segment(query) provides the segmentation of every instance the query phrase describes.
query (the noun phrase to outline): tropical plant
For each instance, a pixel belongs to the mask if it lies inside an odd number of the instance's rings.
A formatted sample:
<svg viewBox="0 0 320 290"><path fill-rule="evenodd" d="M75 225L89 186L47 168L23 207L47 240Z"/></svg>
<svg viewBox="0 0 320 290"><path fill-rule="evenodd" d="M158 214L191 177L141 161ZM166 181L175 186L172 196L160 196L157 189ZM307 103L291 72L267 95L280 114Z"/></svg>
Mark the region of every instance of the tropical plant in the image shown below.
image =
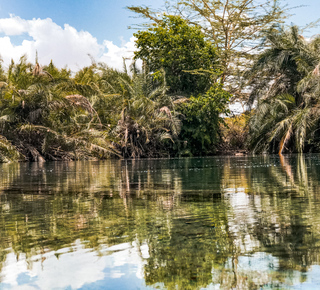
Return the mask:
<svg viewBox="0 0 320 290"><path fill-rule="evenodd" d="M120 83L122 88L119 97L121 101L118 108L117 125L112 132L115 137L115 141L120 149L123 157L148 157L159 156L166 154L163 145L167 139L173 142L177 137L180 131L180 121L177 117L177 113L174 109L174 104L171 97L167 93L167 88L165 82L155 86L152 76L145 67L140 73L133 65L132 76L129 81L126 79L120 79Z"/></svg>
<svg viewBox="0 0 320 290"><path fill-rule="evenodd" d="M97 93L98 97L102 97L98 87L96 74L89 74L91 68L85 68L77 74L74 79L70 77L69 73L66 69L58 70L52 63L44 69L37 63L33 67L23 56L18 64L11 63L8 73L7 82L2 83L0 101L0 112L2 126L0 133L5 137L29 160L40 161L49 160L89 158L96 157L103 158L118 154L102 129L102 125L99 115L91 103L92 94ZM94 81L87 80L94 77ZM86 97L79 93L87 94Z"/></svg>
<svg viewBox="0 0 320 290"><path fill-rule="evenodd" d="M255 112L250 122L249 142L251 147L254 152L269 151L273 152L279 150L280 155L288 144L289 151L295 151L302 152L308 138L314 131L319 120L319 67L319 47L318 49L319 38L308 41L301 36L299 30L295 25L287 29L280 27L274 27L267 32L265 43L270 47L261 53L250 72L252 89L251 96L251 105L256 101Z"/></svg>

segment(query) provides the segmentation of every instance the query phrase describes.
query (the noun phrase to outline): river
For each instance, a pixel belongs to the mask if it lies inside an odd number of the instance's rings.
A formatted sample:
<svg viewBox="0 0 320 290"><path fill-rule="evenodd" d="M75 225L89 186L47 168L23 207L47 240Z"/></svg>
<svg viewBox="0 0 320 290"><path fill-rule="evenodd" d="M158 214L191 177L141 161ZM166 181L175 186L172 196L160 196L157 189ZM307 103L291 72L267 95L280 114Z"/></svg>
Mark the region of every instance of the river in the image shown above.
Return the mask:
<svg viewBox="0 0 320 290"><path fill-rule="evenodd" d="M320 289L320 155L294 155L290 156L254 156L142 160L122 160L0 164L0 289Z"/></svg>

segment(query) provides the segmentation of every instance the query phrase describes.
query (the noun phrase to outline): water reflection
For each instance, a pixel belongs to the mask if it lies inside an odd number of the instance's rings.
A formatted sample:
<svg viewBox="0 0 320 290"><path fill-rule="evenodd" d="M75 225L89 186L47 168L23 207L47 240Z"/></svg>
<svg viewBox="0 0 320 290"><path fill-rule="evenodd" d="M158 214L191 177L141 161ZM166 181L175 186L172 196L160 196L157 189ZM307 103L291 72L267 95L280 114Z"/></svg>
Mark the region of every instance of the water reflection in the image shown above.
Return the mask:
<svg viewBox="0 0 320 290"><path fill-rule="evenodd" d="M199 159L117 160L87 162L0 164L0 285L3 289L26 286L36 289L60 288L83 289L95 288L108 289L156 288L175 289L198 289L206 287L212 289L258 289L262 287L272 288L319 287L320 261L320 242L319 185L320 159L318 155L298 155L282 158L276 156L203 158Z"/></svg>

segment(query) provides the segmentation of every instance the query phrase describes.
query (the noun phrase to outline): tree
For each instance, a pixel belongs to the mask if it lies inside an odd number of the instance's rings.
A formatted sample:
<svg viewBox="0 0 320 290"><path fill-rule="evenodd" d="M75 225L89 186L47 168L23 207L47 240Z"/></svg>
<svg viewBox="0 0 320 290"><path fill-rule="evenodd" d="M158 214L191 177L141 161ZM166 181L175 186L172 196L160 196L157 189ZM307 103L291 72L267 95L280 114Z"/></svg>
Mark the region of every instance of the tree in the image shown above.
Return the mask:
<svg viewBox="0 0 320 290"><path fill-rule="evenodd" d="M204 94L200 95L197 97L191 97L189 101L181 104L179 110L184 116L180 139L183 143L183 148L180 152L180 154L187 155L193 155L197 156L214 154L217 149L217 145L220 140L220 124L224 122L221 115L229 112L227 105L231 96L229 93L222 89L221 85L216 85L212 87Z"/></svg>
<svg viewBox="0 0 320 290"><path fill-rule="evenodd" d="M270 47L262 52L254 64L250 72L252 90L251 93L251 102L257 101L255 112L250 122L249 140L251 147L254 151L269 151L273 152L279 150L280 155L288 145L289 151L294 151L303 152L307 139L312 137L319 122L320 106L318 97L320 93L319 64L320 60L319 55L319 46L320 38L318 37L310 41L305 40L300 34L299 30L295 25L287 29L278 26L270 29L266 34L266 44Z"/></svg>
<svg viewBox="0 0 320 290"><path fill-rule="evenodd" d="M12 62L7 73L7 78L0 88L0 150L4 153L0 157L3 161L21 158L33 161L56 160L70 160L97 157L103 158L118 154L103 131L101 121L88 92L97 92L96 86L86 82L86 77L79 77L90 74L90 68L85 68L78 73L79 79L71 79L66 69L58 70L52 63L47 67L48 71L44 71L39 64L33 65L26 61L26 57L22 57L19 63ZM21 154L15 154L16 148ZM87 93L86 97L80 94Z"/></svg>
<svg viewBox="0 0 320 290"><path fill-rule="evenodd" d="M135 54L135 59L139 58L143 60L153 73L155 79L161 76L161 69L164 69L166 80L169 87L169 92L173 94L180 94L185 95L196 94L204 92L208 89L212 83L212 74L215 70L215 65L217 56L215 47L209 42L205 40L205 36L198 26L190 25L179 16L165 15L162 20L147 30L133 34L137 38L136 43L138 50Z"/></svg>
<svg viewBox="0 0 320 290"><path fill-rule="evenodd" d="M122 156L131 158L168 156L168 151L166 153L164 144L166 140L173 142L177 137L180 131L180 121L177 117L177 113L174 109L174 104L171 97L167 93L167 88L164 82L155 87L153 78L145 68L140 72L133 68L131 79L127 80L120 77L119 81L123 89L119 93L118 100L119 98L118 106L115 111L113 118L118 121L115 127L112 131L115 137L115 142L122 153Z"/></svg>
<svg viewBox="0 0 320 290"><path fill-rule="evenodd" d="M276 23L281 23L286 15L286 9L280 5L280 0L267 1L247 0L185 0L176 4L176 1L167 2L171 13L178 14L187 19L189 23L197 24L205 34L206 38L219 50L220 58L220 65L223 72L221 77L222 83L228 84L230 90L233 92L239 91L239 86L242 82L241 73L248 65L254 54L261 45L262 32ZM129 9L158 24L162 22L158 12L145 7L130 6Z"/></svg>

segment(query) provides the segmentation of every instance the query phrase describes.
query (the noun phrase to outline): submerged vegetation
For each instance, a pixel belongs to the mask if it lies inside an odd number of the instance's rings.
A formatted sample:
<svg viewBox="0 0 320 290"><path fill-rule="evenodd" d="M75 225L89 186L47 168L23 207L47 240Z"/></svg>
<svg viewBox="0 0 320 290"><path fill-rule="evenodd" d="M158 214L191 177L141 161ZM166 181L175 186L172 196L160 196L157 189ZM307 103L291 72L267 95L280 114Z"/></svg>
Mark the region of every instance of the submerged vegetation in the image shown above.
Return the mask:
<svg viewBox="0 0 320 290"><path fill-rule="evenodd" d="M49 65L41 66L36 58L35 64L28 62L25 55L17 62L12 61L8 68L0 67L0 162L19 160L40 161L53 160L103 159L112 157L129 158L212 155L221 152L240 150L262 153L320 151L320 136L317 130L320 118L319 101L320 88L319 57L320 37L305 40L297 26L285 28L281 23L286 16L286 9L281 6L279 1L260 3L257 7L255 1L231 1L190 0L179 3L168 1L166 13L160 13L145 7L129 7L129 9L148 19L147 27L135 33L137 49L134 62L128 67L124 60L124 72L109 68L105 63L94 63L76 72L57 68L52 61ZM251 109L238 117L229 112L229 103L237 100ZM142 60L142 68L136 65L137 60Z"/></svg>

